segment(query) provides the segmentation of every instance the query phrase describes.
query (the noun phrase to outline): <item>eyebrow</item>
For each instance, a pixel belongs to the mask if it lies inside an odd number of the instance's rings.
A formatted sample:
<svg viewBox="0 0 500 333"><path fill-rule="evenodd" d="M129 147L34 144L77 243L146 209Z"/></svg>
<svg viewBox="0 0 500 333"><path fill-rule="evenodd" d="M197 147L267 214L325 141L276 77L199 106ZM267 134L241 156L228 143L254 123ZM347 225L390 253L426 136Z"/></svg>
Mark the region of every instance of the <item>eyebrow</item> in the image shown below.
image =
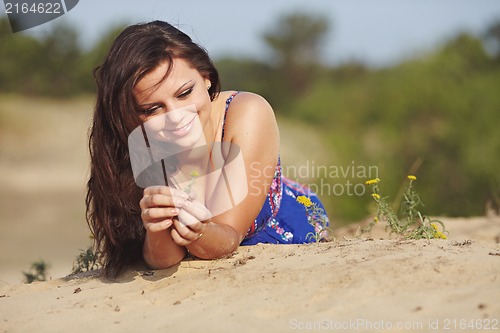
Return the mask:
<svg viewBox="0 0 500 333"><path fill-rule="evenodd" d="M188 81L179 87L174 94L175 95L179 94L183 88L187 85L193 81L191 80Z"/></svg>
<svg viewBox="0 0 500 333"><path fill-rule="evenodd" d="M174 95L178 95L186 85L190 84L193 80L189 80L183 84L175 91ZM142 108L149 107L156 104L156 102L150 102L152 103L147 103L141 104L138 106Z"/></svg>

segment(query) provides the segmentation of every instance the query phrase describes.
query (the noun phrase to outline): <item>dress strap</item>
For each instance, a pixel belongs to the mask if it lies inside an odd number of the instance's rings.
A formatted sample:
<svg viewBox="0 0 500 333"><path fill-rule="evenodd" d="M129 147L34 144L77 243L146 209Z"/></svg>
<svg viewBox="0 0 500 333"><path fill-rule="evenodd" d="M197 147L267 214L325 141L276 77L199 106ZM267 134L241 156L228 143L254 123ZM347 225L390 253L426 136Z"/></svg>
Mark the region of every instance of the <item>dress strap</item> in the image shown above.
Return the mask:
<svg viewBox="0 0 500 333"><path fill-rule="evenodd" d="M240 93L240 91L236 91L226 100L226 104L225 108L223 121L222 128L221 142L223 141L224 137L225 126L226 120L227 115L230 104L235 96L239 93Z"/></svg>

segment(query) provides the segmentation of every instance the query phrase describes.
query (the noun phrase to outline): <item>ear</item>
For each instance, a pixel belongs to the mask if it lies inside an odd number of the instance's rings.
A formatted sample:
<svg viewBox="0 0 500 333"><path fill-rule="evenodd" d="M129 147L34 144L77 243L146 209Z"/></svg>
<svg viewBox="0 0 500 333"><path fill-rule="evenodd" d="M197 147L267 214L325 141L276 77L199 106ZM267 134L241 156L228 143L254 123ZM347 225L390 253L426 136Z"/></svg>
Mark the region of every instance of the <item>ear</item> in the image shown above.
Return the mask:
<svg viewBox="0 0 500 333"><path fill-rule="evenodd" d="M211 82L208 76L204 76L204 82L205 86L207 89L208 91L211 87Z"/></svg>

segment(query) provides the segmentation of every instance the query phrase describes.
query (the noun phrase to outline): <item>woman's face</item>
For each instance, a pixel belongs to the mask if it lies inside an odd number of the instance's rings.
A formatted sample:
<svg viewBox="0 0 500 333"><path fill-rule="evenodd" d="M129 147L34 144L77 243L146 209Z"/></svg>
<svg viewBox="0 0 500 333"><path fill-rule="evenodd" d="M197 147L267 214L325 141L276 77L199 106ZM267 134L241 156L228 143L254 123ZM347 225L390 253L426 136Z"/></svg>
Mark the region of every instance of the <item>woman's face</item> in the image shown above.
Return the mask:
<svg viewBox="0 0 500 333"><path fill-rule="evenodd" d="M208 88L210 81L205 78L184 59L174 58L170 74L165 78L169 64L165 62L161 64L154 70L139 81L134 88L134 96L140 108L139 116L144 124L149 140L157 140L174 144L180 148L191 148L205 138L203 134L210 117L211 103Z"/></svg>

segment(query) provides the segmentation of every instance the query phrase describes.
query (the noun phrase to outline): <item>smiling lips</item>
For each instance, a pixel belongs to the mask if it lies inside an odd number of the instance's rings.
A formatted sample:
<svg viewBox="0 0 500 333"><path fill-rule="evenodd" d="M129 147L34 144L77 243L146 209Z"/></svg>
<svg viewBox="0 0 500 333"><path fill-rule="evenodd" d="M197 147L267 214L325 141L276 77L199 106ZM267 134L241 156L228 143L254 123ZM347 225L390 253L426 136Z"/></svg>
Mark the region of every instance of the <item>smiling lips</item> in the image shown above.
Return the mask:
<svg viewBox="0 0 500 333"><path fill-rule="evenodd" d="M167 129L169 132L176 136L181 137L187 134L191 129L195 120L196 116L194 116L188 123L180 127L177 127L173 129Z"/></svg>

